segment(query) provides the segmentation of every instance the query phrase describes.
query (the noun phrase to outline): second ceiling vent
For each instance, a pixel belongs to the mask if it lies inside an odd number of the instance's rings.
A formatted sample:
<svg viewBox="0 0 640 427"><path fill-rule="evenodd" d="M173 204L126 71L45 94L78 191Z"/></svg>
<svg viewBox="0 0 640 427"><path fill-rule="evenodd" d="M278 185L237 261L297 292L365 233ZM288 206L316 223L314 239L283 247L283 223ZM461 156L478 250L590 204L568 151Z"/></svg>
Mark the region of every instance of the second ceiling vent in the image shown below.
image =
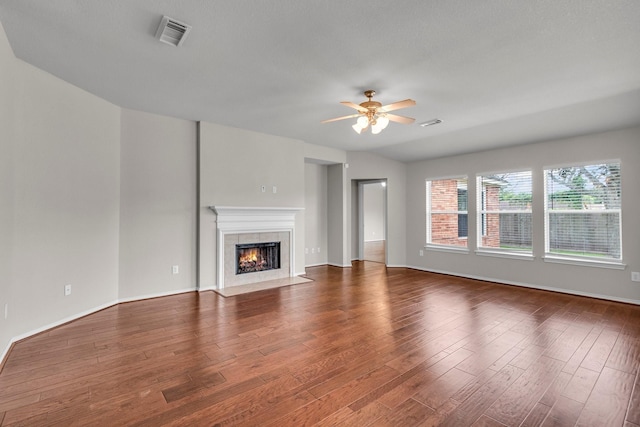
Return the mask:
<svg viewBox="0 0 640 427"><path fill-rule="evenodd" d="M163 16L163 17L156 33L156 38L162 42L174 46L181 46L192 27L167 16Z"/></svg>

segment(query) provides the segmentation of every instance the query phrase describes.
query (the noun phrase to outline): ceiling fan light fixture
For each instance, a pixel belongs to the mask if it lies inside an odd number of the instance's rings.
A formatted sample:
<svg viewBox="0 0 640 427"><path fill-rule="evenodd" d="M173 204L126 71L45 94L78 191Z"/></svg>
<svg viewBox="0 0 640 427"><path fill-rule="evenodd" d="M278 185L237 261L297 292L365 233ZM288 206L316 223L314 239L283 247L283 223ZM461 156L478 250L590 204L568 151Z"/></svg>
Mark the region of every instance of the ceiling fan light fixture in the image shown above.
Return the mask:
<svg viewBox="0 0 640 427"><path fill-rule="evenodd" d="M356 133L361 134L364 129L363 127L359 126L359 124L357 123L352 126L352 127Z"/></svg>
<svg viewBox="0 0 640 427"><path fill-rule="evenodd" d="M386 116L382 115L378 117L376 121L378 126L382 129L381 130L386 128L387 127L389 123L389 119Z"/></svg>
<svg viewBox="0 0 640 427"><path fill-rule="evenodd" d="M359 113L325 120L320 123L328 123L350 118L357 117L356 123L351 127L360 135L369 125L373 134L378 134L387 127L390 121L392 121L404 124L409 124L413 123L415 119L394 114L388 112L416 105L415 100L409 99L385 105L377 101L373 101L372 98L376 93L372 90L368 90L363 93L369 100L358 104L348 101L342 101L341 104L354 109Z"/></svg>

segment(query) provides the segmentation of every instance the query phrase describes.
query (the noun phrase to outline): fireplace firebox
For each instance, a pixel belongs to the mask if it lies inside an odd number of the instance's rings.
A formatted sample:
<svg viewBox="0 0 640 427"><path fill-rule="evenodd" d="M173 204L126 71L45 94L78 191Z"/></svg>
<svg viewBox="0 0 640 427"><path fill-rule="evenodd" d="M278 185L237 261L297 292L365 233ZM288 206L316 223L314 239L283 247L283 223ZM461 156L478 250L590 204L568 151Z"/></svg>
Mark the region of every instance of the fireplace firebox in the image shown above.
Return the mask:
<svg viewBox="0 0 640 427"><path fill-rule="evenodd" d="M268 242L264 243L236 244L236 274L241 274L264 271L276 269L280 269L280 242Z"/></svg>

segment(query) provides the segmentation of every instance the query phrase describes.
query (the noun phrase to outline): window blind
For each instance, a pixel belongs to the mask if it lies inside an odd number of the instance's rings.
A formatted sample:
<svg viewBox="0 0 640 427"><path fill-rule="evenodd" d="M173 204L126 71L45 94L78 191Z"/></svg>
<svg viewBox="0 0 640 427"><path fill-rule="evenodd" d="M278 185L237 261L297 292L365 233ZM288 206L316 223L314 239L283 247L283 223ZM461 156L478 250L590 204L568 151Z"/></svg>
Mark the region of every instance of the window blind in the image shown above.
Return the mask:
<svg viewBox="0 0 640 427"><path fill-rule="evenodd" d="M549 254L571 257L583 257L619 260L622 258L621 247L621 171L619 162L612 162L577 166L559 167L545 170L545 250Z"/></svg>
<svg viewBox="0 0 640 427"><path fill-rule="evenodd" d="M495 173L477 176L477 187L482 195L477 199L478 207L477 211L478 241L478 247L487 249L511 252L532 252L532 176L531 171L517 171L519 172Z"/></svg>

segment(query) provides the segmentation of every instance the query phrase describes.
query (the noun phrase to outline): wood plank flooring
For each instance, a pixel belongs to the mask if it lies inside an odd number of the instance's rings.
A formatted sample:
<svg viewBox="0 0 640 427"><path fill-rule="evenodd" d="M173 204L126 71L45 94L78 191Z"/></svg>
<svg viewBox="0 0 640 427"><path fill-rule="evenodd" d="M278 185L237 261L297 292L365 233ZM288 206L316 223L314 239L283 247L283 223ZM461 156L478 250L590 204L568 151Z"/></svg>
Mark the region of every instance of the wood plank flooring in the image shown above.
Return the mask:
<svg viewBox="0 0 640 427"><path fill-rule="evenodd" d="M386 240L382 240L380 241L372 241L364 242L364 251L363 256L365 261L370 261L382 263L386 263L386 259L385 250Z"/></svg>
<svg viewBox="0 0 640 427"><path fill-rule="evenodd" d="M640 307L397 268L387 269L379 263L357 262L350 270L323 266L306 269L313 282L226 298L213 292L191 293L117 305L15 344L0 375L0 426L312 426L640 426Z"/></svg>

